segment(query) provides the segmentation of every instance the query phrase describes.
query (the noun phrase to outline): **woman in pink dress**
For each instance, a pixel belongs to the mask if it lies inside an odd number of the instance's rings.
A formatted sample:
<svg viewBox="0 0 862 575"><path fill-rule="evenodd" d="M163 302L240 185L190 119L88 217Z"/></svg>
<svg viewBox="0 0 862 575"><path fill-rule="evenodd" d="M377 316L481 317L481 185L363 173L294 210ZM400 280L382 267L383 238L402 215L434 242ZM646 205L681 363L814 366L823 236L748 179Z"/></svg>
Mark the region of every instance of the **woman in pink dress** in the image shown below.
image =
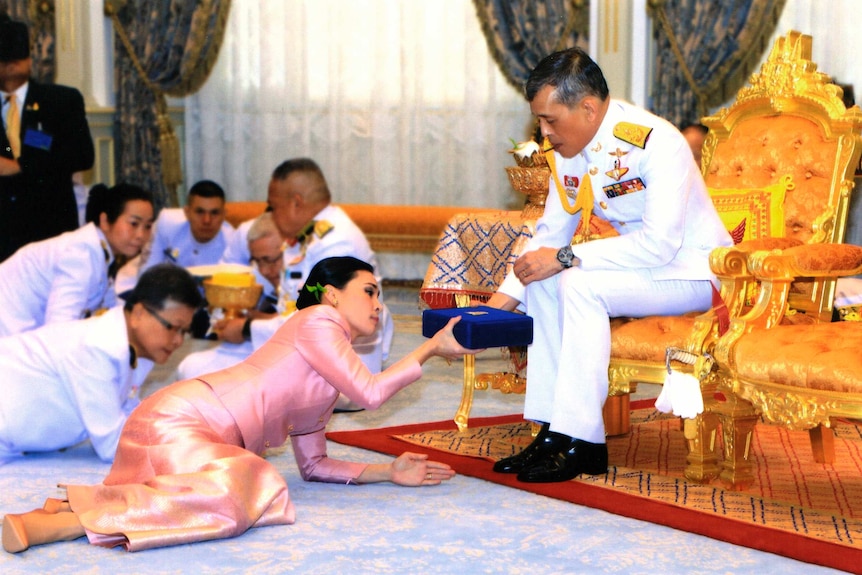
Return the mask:
<svg viewBox="0 0 862 575"><path fill-rule="evenodd" d="M406 486L435 485L455 475L449 466L409 452L386 464L363 464L327 458L324 430L340 392L364 408L374 409L421 376L421 365L432 356L455 358L474 352L459 345L452 334L453 321L401 360L373 376L352 349L351 339L374 332L380 312L379 289L370 265L352 257L323 259L313 269L296 305L300 310L258 351L231 368L172 384L149 397L133 412L124 427L111 471L101 485L67 485L67 500L48 499L43 509L4 517L2 536L5 551L15 553L34 545L87 536L91 544L107 546L124 545L129 551L236 536L252 527L294 523L295 514L286 483L277 470L260 455L268 448L279 446L290 437L301 474L304 480L358 484L387 481Z"/></svg>

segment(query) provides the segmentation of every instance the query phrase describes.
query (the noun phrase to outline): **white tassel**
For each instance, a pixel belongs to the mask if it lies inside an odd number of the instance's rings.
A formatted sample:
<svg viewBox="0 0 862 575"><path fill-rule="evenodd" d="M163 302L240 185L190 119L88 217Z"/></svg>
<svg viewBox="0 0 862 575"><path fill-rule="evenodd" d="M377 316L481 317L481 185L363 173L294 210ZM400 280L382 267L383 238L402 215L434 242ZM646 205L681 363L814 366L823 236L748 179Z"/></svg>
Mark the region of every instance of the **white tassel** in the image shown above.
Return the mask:
<svg viewBox="0 0 862 575"><path fill-rule="evenodd" d="M684 418L691 419L703 412L704 406L699 381L695 376L671 370L667 376L662 390L655 403L656 409L664 413L671 413Z"/></svg>

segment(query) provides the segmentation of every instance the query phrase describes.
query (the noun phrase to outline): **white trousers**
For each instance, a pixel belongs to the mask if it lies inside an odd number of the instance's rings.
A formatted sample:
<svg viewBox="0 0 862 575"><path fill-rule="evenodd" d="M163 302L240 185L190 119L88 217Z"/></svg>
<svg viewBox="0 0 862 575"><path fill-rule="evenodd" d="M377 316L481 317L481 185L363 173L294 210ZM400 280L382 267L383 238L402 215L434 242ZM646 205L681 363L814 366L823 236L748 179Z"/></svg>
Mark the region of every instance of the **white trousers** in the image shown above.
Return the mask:
<svg viewBox="0 0 862 575"><path fill-rule="evenodd" d="M534 320L534 340L528 351L527 384L524 415L526 419L550 423L550 430L593 443L605 443L605 435L602 410L608 392L608 370L610 358L610 317L643 317L651 315L677 315L692 311L703 311L711 306L712 289L710 280L653 280L647 270L605 271L585 271L578 268L571 268L543 281L529 284L526 290L526 311Z"/></svg>

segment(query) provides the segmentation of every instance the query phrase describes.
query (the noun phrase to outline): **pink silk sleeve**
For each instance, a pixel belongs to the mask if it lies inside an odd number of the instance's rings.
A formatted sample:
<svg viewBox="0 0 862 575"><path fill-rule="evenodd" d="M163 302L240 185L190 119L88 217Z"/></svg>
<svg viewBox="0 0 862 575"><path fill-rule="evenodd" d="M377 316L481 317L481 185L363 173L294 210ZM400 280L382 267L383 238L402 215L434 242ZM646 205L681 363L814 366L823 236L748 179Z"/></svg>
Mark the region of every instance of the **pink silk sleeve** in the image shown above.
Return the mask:
<svg viewBox="0 0 862 575"><path fill-rule="evenodd" d="M302 477L307 481L313 481L339 483L349 483L356 479L366 468L368 464L344 461L329 458L326 453L326 447L325 430L303 435L292 436L291 439L297 464Z"/></svg>
<svg viewBox="0 0 862 575"><path fill-rule="evenodd" d="M402 359L378 374L372 374L363 363L352 347L349 338L345 337L344 326L329 314L322 314L305 323L301 331L297 333L295 343L297 351L301 354L310 367L341 393L364 408L369 409L376 409L397 392L420 378L422 374L421 365L415 360Z"/></svg>

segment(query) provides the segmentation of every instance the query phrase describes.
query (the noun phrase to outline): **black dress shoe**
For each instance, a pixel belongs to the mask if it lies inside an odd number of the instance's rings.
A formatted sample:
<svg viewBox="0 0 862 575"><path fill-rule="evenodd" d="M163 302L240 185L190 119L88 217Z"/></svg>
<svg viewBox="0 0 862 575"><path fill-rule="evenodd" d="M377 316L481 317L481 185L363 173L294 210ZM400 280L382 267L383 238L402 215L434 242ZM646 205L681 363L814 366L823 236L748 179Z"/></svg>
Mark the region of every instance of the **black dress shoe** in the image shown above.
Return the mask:
<svg viewBox="0 0 862 575"><path fill-rule="evenodd" d="M577 439L571 439L569 445L563 450L551 453L547 453L519 472L517 477L519 481L530 483L547 483L568 481L583 473L590 475L598 475L607 473L608 467L608 452L606 443L596 444Z"/></svg>
<svg viewBox="0 0 862 575"><path fill-rule="evenodd" d="M533 442L518 454L497 461L493 467L494 472L515 474L535 462L545 454L560 451L567 447L570 442L570 437L550 431L548 423L543 423L541 428Z"/></svg>

